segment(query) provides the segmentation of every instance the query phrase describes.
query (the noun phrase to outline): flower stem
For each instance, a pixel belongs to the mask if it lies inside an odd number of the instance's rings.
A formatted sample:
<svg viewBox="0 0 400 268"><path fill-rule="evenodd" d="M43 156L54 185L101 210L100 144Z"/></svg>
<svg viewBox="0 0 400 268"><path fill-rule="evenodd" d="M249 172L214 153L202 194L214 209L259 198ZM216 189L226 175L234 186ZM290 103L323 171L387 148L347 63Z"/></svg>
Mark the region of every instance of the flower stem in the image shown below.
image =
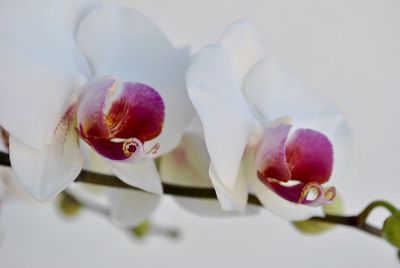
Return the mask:
<svg viewBox="0 0 400 268"><path fill-rule="evenodd" d="M366 222L367 217L374 208L379 207L385 207L392 213L396 211L396 208L384 201L376 201L368 205L358 216L346 216L330 215L328 214L323 217L312 217L310 220L318 221L352 227L378 237L382 237L381 231L382 230L371 225ZM182 197L205 199L217 199L217 197L214 189L209 188L182 186L165 183L163 183L163 189L165 194ZM75 182L81 182L105 186L130 189L135 190L142 191L142 190L124 183L115 176L107 175L85 170L82 170L81 172L75 180ZM6 166L10 166L9 154L0 152L0 165ZM257 206L263 206L256 196L250 194L248 200L249 204Z"/></svg>

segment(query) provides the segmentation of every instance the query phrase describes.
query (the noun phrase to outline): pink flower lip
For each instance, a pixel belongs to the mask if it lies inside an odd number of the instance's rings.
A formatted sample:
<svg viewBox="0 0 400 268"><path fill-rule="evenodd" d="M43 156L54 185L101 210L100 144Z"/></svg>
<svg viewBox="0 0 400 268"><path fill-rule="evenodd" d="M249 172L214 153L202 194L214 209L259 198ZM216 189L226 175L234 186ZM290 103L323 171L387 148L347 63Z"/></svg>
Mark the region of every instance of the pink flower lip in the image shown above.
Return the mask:
<svg viewBox="0 0 400 268"><path fill-rule="evenodd" d="M77 118L79 136L101 155L112 160L123 160L140 158L148 154L153 154L159 149L159 144L154 145L149 151L144 151L144 143L153 139L160 135L163 127L165 113L165 109L163 99L156 90L149 86L141 83L124 82L119 89L116 79L102 79L88 84L84 87L78 103Z"/></svg>
<svg viewBox="0 0 400 268"><path fill-rule="evenodd" d="M333 148L331 143L327 137L321 133L310 129L299 129L288 139L289 132L292 126L288 124L280 124L276 126L266 127L262 137L257 145L255 153L255 162L259 179L269 188L277 194L288 201L295 203L312 206L317 206L329 203L336 197L336 191L334 187L324 189L321 185L329 181L332 172L333 164Z"/></svg>

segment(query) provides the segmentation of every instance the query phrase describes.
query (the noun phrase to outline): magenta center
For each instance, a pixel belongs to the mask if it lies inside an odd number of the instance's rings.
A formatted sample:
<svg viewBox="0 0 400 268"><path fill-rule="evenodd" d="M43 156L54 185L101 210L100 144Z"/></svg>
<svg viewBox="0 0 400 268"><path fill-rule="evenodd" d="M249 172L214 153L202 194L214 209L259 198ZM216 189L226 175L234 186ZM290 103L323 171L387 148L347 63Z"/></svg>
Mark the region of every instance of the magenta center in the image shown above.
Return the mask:
<svg viewBox="0 0 400 268"><path fill-rule="evenodd" d="M143 146L146 141L150 141L159 136L162 130L165 116L165 109L163 100L159 93L151 87L142 83L124 82L119 89L117 83L114 79L108 79L106 80L100 80L85 86L78 105L78 117L79 135L95 150L104 157L114 160L125 160L138 153L143 153Z"/></svg>

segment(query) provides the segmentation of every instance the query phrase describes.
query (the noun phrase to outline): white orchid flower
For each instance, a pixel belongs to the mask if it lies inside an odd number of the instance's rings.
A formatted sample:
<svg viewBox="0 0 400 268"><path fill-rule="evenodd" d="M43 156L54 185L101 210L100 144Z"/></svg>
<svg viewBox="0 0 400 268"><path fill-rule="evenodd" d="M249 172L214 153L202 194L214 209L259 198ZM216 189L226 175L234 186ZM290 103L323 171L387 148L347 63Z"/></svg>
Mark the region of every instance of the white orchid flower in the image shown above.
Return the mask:
<svg viewBox="0 0 400 268"><path fill-rule="evenodd" d="M122 221L132 225L139 220L128 206L132 203L145 205L156 203L163 190L153 158L171 151L179 143L182 134L192 118L192 109L184 86L184 75L188 62L187 52L175 48L158 27L143 14L131 8L103 4L95 0L59 0L55 1L37 0L2 0L0 4L0 125L10 133L10 157L13 169L24 188L38 200L49 200L68 186L80 172L84 161L79 145L79 137L87 143L107 164L110 170L125 182L155 195L133 191L129 193L113 190L110 199L116 213ZM143 212L139 218L145 217Z"/></svg>
<svg viewBox="0 0 400 268"><path fill-rule="evenodd" d="M265 59L261 46L252 28L244 22L237 22L223 34L220 43L206 46L200 51L187 71L186 81L190 97L200 117L204 130L205 139L210 158L209 174L221 205L223 209L245 211L249 191L255 193L264 206L277 215L293 220L298 220L322 213L320 206L330 202L335 196L335 188L322 188L322 184L337 176L341 166L346 160L345 156L348 148L349 134L347 126L342 117L331 103L305 87L288 72L276 64ZM288 134L294 128L293 134Z"/></svg>

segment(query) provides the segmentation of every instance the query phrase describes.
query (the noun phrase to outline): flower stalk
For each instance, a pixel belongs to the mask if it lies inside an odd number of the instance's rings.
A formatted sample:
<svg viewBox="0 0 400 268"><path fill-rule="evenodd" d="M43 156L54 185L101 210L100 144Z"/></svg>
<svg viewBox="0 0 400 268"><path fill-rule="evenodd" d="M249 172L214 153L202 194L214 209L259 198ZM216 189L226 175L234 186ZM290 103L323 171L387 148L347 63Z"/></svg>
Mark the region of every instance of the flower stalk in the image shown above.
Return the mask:
<svg viewBox="0 0 400 268"><path fill-rule="evenodd" d="M397 210L394 206L385 201L379 201L375 201L370 204L359 214L355 216L347 216L331 215L327 214L322 217L313 217L308 220L313 221L317 221L351 227L377 237L382 237L382 230L367 223L368 216L376 207L384 207L389 210L393 215ZM217 197L214 189L210 188L180 186L167 183L163 183L164 194L167 194L173 196L194 198L207 199L217 199ZM98 185L105 186L129 189L140 191L142 190L124 183L115 176L107 175L85 170L82 170L78 177L76 178L75 182L80 182ZM10 166L9 155L6 153L0 152L0 165L5 166ZM250 194L248 198L248 204L256 206L262 206L262 205L258 198L254 195ZM92 207L82 203L82 205L90 209Z"/></svg>

